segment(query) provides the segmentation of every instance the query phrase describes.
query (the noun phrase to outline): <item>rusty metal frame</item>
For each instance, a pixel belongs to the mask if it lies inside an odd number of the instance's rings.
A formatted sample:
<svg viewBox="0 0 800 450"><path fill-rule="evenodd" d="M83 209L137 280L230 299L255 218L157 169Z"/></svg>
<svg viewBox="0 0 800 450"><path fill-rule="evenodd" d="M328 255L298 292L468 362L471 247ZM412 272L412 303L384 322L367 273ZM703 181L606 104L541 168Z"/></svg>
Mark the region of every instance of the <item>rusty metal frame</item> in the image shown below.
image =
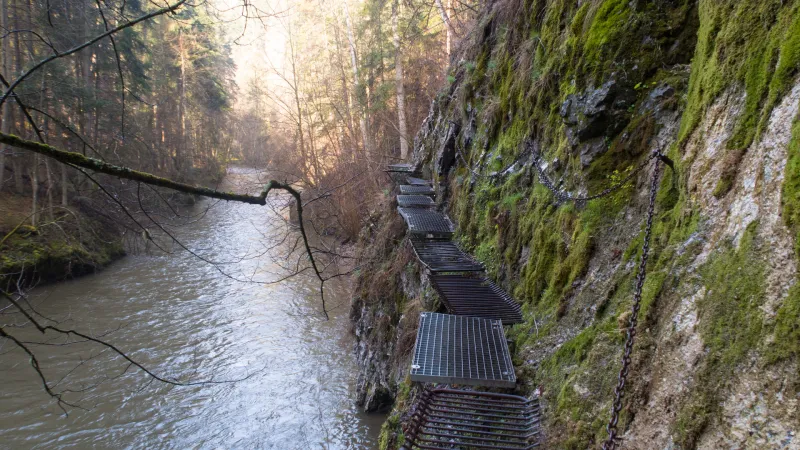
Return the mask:
<svg viewBox="0 0 800 450"><path fill-rule="evenodd" d="M412 237L411 242L413 249L419 260L431 273L448 272L484 272L486 267L459 248L457 244L451 241L431 240L416 238Z"/></svg>
<svg viewBox="0 0 800 450"><path fill-rule="evenodd" d="M516 386L516 377L511 356L501 320L427 312L422 312L420 316L409 379L416 382L429 382L491 387L512 388Z"/></svg>
<svg viewBox="0 0 800 450"><path fill-rule="evenodd" d="M398 211L407 224L409 233L415 235L429 239L450 239L455 231L455 226L447 215L437 211L426 209L398 207Z"/></svg>
<svg viewBox="0 0 800 450"><path fill-rule="evenodd" d="M425 389L403 424L405 443L400 450L490 449L509 450L535 449L539 447L541 410L538 399L531 400L521 396L466 390L458 390L438 387Z"/></svg>
<svg viewBox="0 0 800 450"><path fill-rule="evenodd" d="M408 185L413 185L430 186L434 183L432 181L412 176L407 176L406 181Z"/></svg>
<svg viewBox="0 0 800 450"><path fill-rule="evenodd" d="M401 194L397 196L397 202L399 207L410 208L432 208L436 206L436 204L430 196L424 195L407 195Z"/></svg>
<svg viewBox="0 0 800 450"><path fill-rule="evenodd" d="M407 195L428 195L435 196L435 191L432 186L428 185L400 185L399 190L400 194Z"/></svg>
<svg viewBox="0 0 800 450"><path fill-rule="evenodd" d="M435 274L430 277L433 286L450 314L479 317L502 320L504 325L523 323L521 306L507 293L485 276L474 277L458 275L449 275Z"/></svg>
<svg viewBox="0 0 800 450"><path fill-rule="evenodd" d="M391 164L387 165L385 172L392 173L403 173L410 174L415 173L414 168L411 164L403 163L398 164Z"/></svg>

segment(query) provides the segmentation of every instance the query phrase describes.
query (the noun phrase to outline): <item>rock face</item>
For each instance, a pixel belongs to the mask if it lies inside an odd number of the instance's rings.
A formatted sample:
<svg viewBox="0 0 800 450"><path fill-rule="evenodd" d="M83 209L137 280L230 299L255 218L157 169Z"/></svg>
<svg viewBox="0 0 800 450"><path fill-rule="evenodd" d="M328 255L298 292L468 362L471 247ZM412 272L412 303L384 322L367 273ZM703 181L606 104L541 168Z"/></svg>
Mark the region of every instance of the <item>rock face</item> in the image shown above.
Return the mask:
<svg viewBox="0 0 800 450"><path fill-rule="evenodd" d="M456 138L459 132L460 126L455 123L450 123L444 139L436 154L434 167L436 172L439 177L445 177L453 166L456 160Z"/></svg>
<svg viewBox="0 0 800 450"><path fill-rule="evenodd" d="M405 224L396 211L396 204L387 197L373 221L374 226L365 228L361 237L362 244L369 241L369 246L365 246L360 255L364 272L360 275L355 299L351 305L350 315L356 340L356 356L360 371L357 383L356 402L368 412L387 411L394 404L398 389L407 375L420 312L434 308L428 280L422 274L408 242L404 240Z"/></svg>
<svg viewBox="0 0 800 450"><path fill-rule="evenodd" d="M396 312L386 310L382 311L364 304L352 318L356 321L354 329L357 339L357 360L361 369L357 383L357 403L368 412L385 412L392 407L397 387L404 377L403 364L399 364L393 356L397 354L398 338L393 332L393 327L385 326ZM419 280L404 271L400 276L401 280L401 295L414 299L421 291ZM415 329L414 326L407 327L405 322L415 319L404 314L398 319L398 327L402 328Z"/></svg>
<svg viewBox="0 0 800 450"><path fill-rule="evenodd" d="M631 308L635 272L640 258L653 163L642 165L653 152L666 153L675 163L675 171L666 168L658 190L647 274L619 429L625 449L800 448L800 286L798 282L800 206L800 54L783 41L800 34L800 2L644 2L621 0L583 2L496 2L483 14L459 64L451 68L457 81L435 102L415 145L415 161L443 183L442 206L457 223L460 242L487 266L488 274L522 303L526 322L506 330L513 343L518 394L540 394L544 410L544 448L596 448L603 441ZM415 392L405 377L415 324L411 313L436 306L421 276L398 231L394 248L385 242L387 263L371 265L360 281L365 299L377 281L398 279L382 302L359 301L359 320L393 310L384 333L361 328L362 356L381 375L365 386L385 386L396 403L385 430L384 448L395 448L401 432L398 425ZM555 201L551 188L582 195L600 192L610 185L619 187L602 198L582 203ZM451 141L462 158L447 159ZM555 186L544 187L538 171L543 171ZM451 122L463 124L454 134L447 131Z"/></svg>
<svg viewBox="0 0 800 450"><path fill-rule="evenodd" d="M608 149L608 139L624 129L628 121L629 114L628 109L633 106L636 99L634 89L622 87L617 81L612 79L597 88L591 88L581 94L569 94L560 109L560 114L566 126L566 136L574 154L579 157L582 167L588 167L594 160Z"/></svg>

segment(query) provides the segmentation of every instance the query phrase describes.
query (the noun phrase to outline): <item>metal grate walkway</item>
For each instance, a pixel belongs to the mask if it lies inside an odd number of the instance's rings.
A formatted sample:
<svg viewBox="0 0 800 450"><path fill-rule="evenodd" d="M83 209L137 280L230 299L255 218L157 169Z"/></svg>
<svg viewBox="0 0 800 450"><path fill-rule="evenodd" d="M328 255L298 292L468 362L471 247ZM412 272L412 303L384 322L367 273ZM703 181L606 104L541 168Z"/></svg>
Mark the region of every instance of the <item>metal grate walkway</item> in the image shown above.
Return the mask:
<svg viewBox="0 0 800 450"><path fill-rule="evenodd" d="M411 176L407 176L407 183L410 185L414 185L429 186L433 184L430 180L427 180Z"/></svg>
<svg viewBox="0 0 800 450"><path fill-rule="evenodd" d="M431 241L412 238L411 243L416 254L421 263L433 273L442 272L479 272L485 270L484 266L465 253L454 243L450 241Z"/></svg>
<svg viewBox="0 0 800 450"><path fill-rule="evenodd" d="M403 163L399 164L389 164L387 167L386 172L403 173L414 173L414 167L410 164Z"/></svg>
<svg viewBox="0 0 800 450"><path fill-rule="evenodd" d="M398 207L423 208L427 208L434 207L435 203L431 197L424 195L398 195L397 197Z"/></svg>
<svg viewBox="0 0 800 450"><path fill-rule="evenodd" d="M506 292L485 277L467 277L459 275L432 275L431 280L434 288L438 293L449 313L454 315L479 317L502 320L504 325L523 323L521 308Z"/></svg>
<svg viewBox="0 0 800 450"><path fill-rule="evenodd" d="M451 237L454 232L454 225L447 216L437 211L415 208L406 208L400 207L398 211L407 223L410 233L433 239L447 239Z"/></svg>
<svg viewBox="0 0 800 450"><path fill-rule="evenodd" d="M490 449L515 450L539 448L540 421L540 409L538 400L529 400L524 397L503 394L439 388L425 389L415 406L407 422L403 425L406 441L401 450L424 449Z"/></svg>
<svg viewBox="0 0 800 450"><path fill-rule="evenodd" d="M409 185L400 185L400 193L406 195L435 195L435 191L431 186Z"/></svg>
<svg viewBox="0 0 800 450"><path fill-rule="evenodd" d="M421 382L451 383L482 386L509 387L513 388L517 382L502 324L499 320L425 312L421 314L412 363L410 380Z"/></svg>

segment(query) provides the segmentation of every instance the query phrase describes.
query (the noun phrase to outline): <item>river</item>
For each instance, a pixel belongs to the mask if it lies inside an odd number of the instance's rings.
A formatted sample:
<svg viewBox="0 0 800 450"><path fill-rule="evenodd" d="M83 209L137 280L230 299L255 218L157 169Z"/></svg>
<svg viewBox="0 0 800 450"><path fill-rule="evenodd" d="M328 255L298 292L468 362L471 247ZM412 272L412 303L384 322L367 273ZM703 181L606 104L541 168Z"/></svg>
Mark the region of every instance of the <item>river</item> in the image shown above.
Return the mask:
<svg viewBox="0 0 800 450"><path fill-rule="evenodd" d="M0 342L0 448L209 448L340 449L374 449L384 416L363 414L353 403L356 370L347 314L350 288L345 278L325 285L332 316L327 321L321 316L317 279L308 272L273 285L233 281L229 276L258 280L274 279L279 268L268 256L279 258L295 238L274 242L271 238L287 227L270 208L204 200L191 208L190 213L208 212L173 230L182 242L209 260L227 262L220 270L177 248L172 255L145 254L129 255L97 274L32 290L28 298L41 314L59 321L61 325L101 337L124 350L158 375L189 382L241 380L235 382L189 386L174 386L154 381L107 350L84 343L65 344L67 340L51 334L49 344L33 346L43 369L57 390L74 390L64 397L79 407L67 407L67 416L45 392L26 356L7 342ZM225 189L257 191L256 173L242 169L232 169L226 179ZM13 330L19 337L39 339L31 328Z"/></svg>

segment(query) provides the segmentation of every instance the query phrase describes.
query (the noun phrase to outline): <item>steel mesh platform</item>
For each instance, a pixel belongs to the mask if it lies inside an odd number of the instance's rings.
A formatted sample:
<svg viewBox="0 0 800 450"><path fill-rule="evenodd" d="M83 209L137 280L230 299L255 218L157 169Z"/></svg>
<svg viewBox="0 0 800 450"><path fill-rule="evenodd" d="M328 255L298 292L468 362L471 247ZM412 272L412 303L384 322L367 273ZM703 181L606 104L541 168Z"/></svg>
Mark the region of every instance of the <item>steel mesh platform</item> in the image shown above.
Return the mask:
<svg viewBox="0 0 800 450"><path fill-rule="evenodd" d="M477 272L485 270L484 266L465 253L454 243L450 241L434 241L412 238L411 243L416 254L421 263L433 273L442 272Z"/></svg>
<svg viewBox="0 0 800 450"><path fill-rule="evenodd" d="M398 195L397 197L398 207L423 208L427 208L434 207L435 203L431 197L423 195Z"/></svg>
<svg viewBox="0 0 800 450"><path fill-rule="evenodd" d="M501 320L504 325L523 323L521 308L505 291L489 280L483 277L467 277L459 275L433 275L431 278L432 284L450 314L462 316L470 316Z"/></svg>
<svg viewBox="0 0 800 450"><path fill-rule="evenodd" d="M400 193L406 195L434 195L435 193L434 189L430 186L408 185L400 185Z"/></svg>
<svg viewBox="0 0 800 450"><path fill-rule="evenodd" d="M503 387L515 387L516 378L501 320L487 319L426 312L421 314L410 375L411 381Z"/></svg>
<svg viewBox="0 0 800 450"><path fill-rule="evenodd" d="M440 388L425 389L415 404L403 426L406 441L401 450L424 449L453 449L482 448L512 450L539 448L541 410L538 399L530 400L524 397L502 394Z"/></svg>
<svg viewBox="0 0 800 450"><path fill-rule="evenodd" d="M411 176L408 176L406 180L408 185L414 185L429 186L433 184L430 180L427 180Z"/></svg>
<svg viewBox="0 0 800 450"><path fill-rule="evenodd" d="M407 223L410 233L433 239L440 238L450 238L454 232L454 226L448 217L440 212L436 211L417 208L407 208L399 207L398 211Z"/></svg>
<svg viewBox="0 0 800 450"><path fill-rule="evenodd" d="M405 173L414 173L413 165L409 164L402 163L400 164L391 164L387 165L386 172Z"/></svg>

